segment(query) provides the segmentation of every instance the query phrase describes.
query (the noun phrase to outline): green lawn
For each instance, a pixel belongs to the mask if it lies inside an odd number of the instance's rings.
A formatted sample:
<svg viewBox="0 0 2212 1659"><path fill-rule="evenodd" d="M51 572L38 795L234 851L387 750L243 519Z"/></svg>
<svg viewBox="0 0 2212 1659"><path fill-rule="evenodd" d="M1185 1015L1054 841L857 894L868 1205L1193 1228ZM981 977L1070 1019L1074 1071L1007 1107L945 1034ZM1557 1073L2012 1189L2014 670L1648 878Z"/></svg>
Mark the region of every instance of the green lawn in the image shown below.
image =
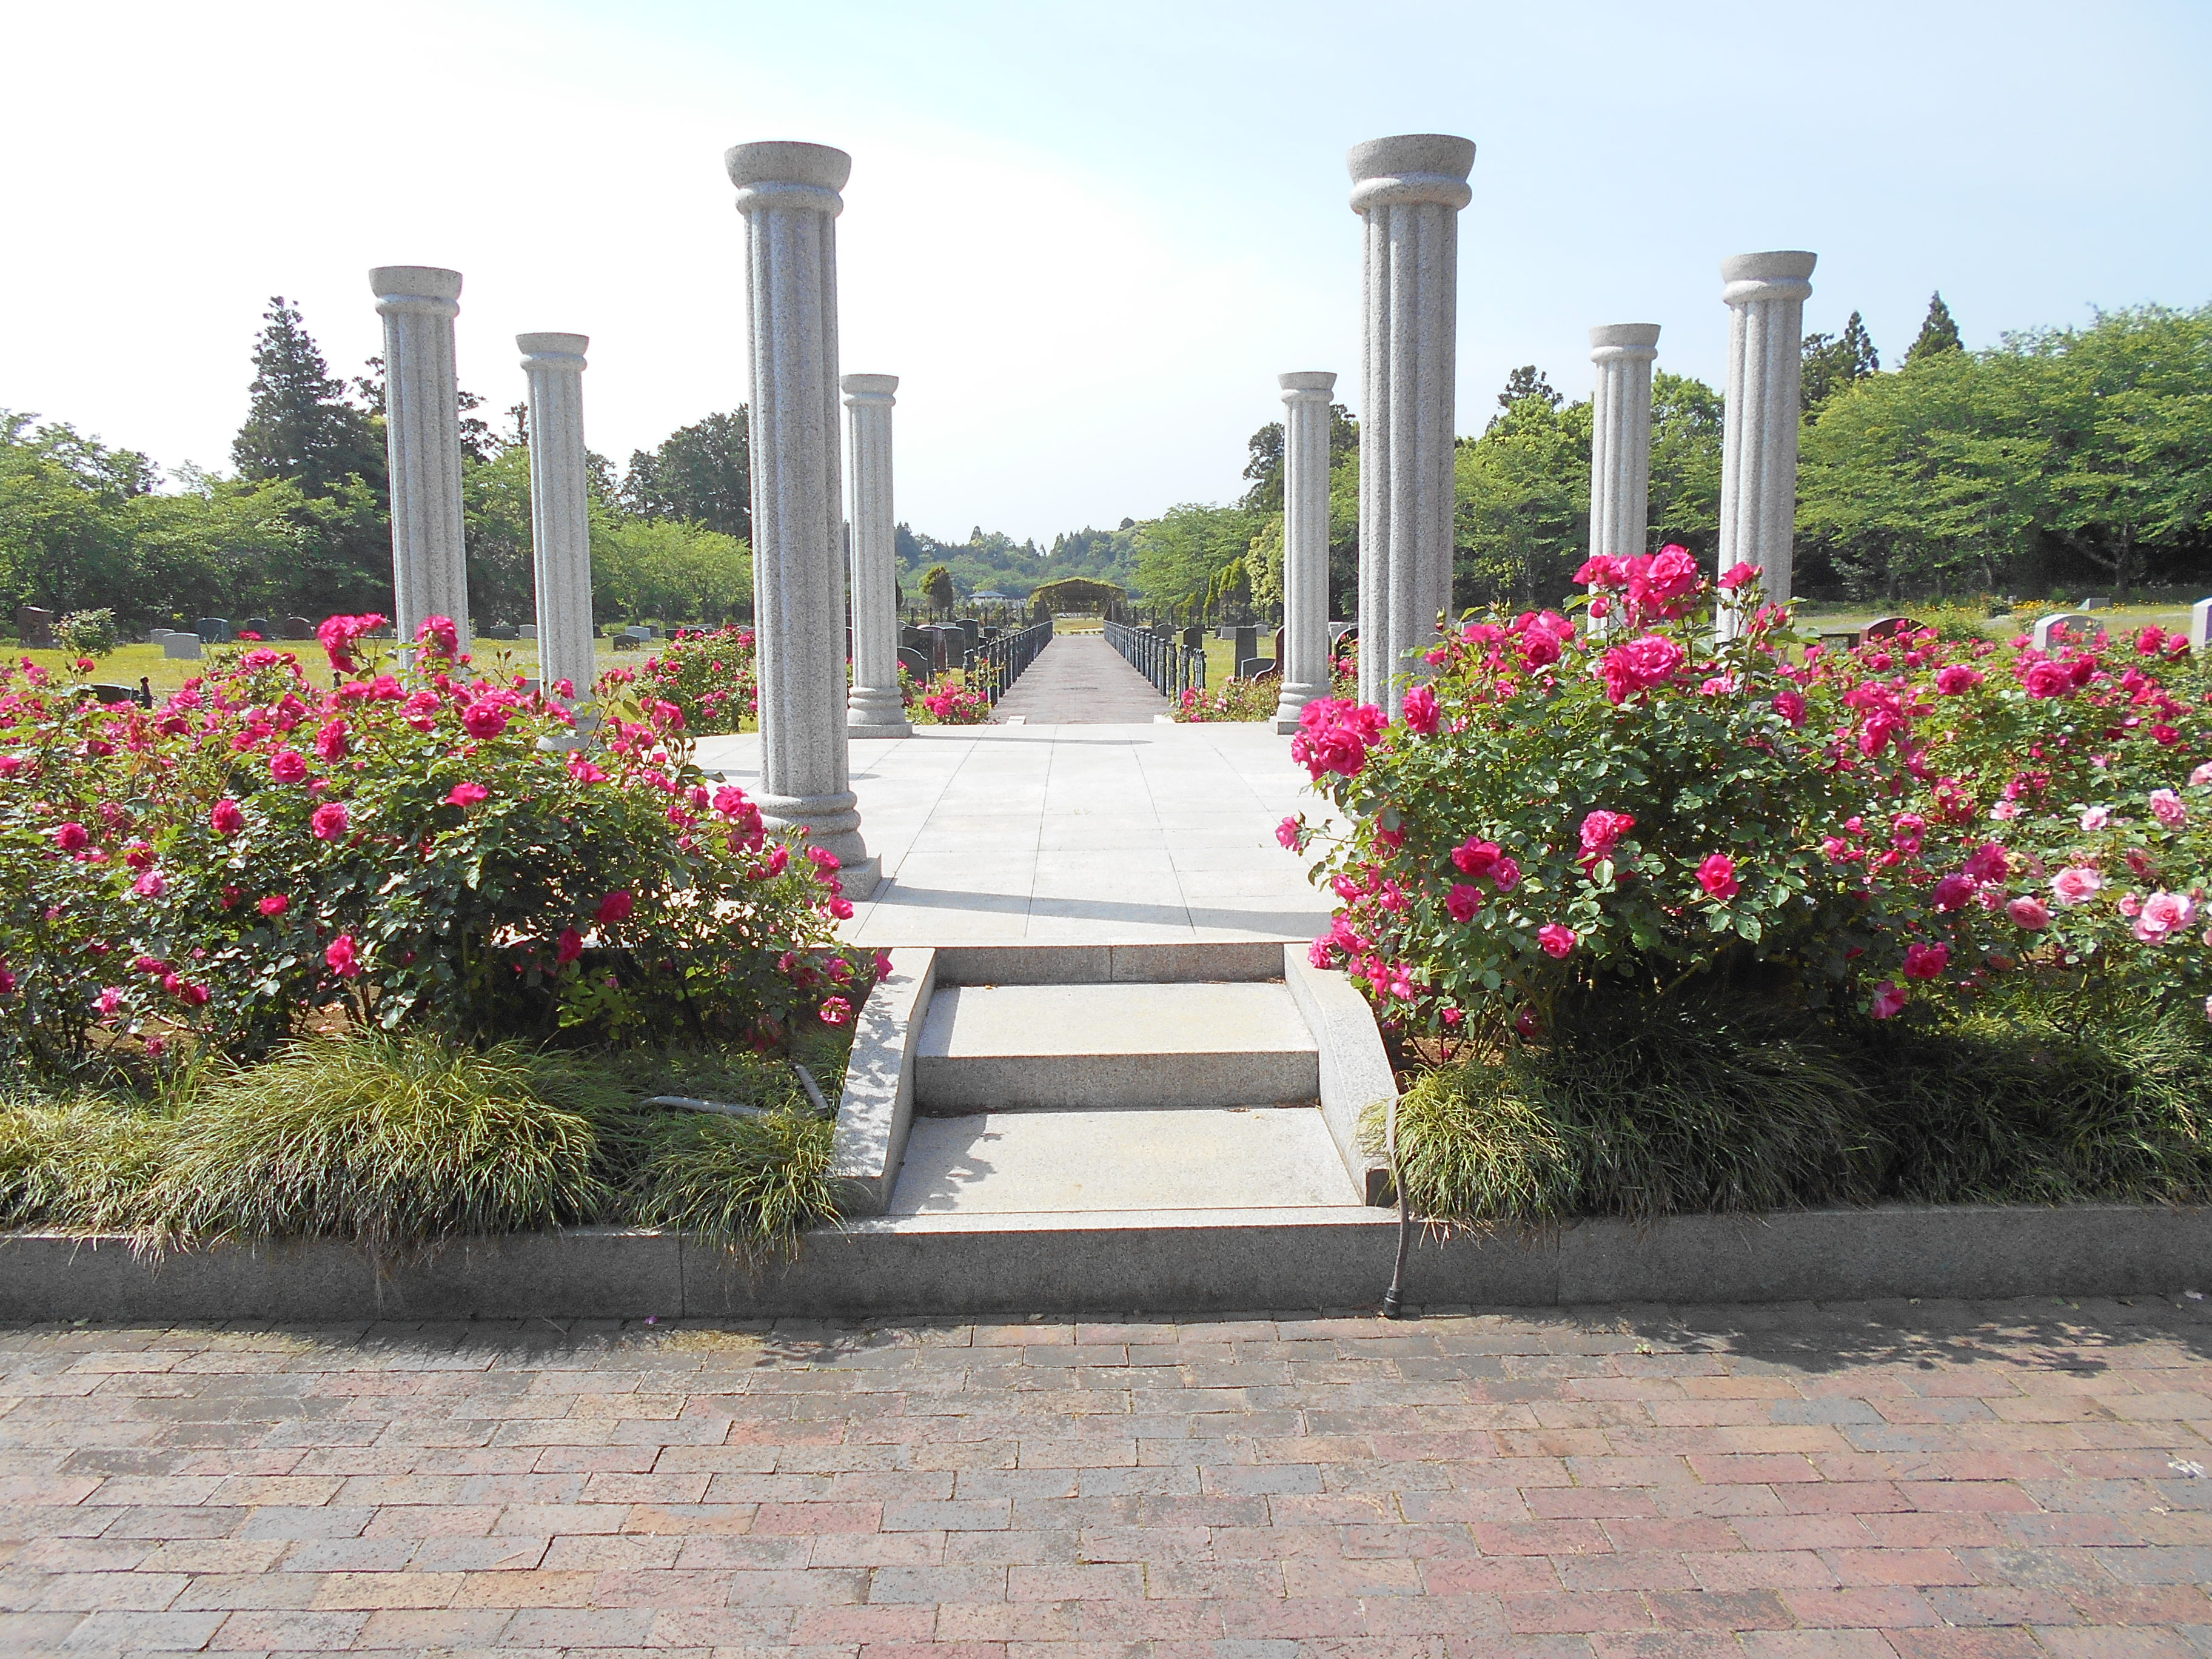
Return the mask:
<svg viewBox="0 0 2212 1659"><path fill-rule="evenodd" d="M69 680L83 679L135 686L143 676L157 694L179 690L186 679L204 673L210 664L206 656L198 660L166 658L160 647L149 644L126 645L100 659L91 674L81 676L74 671L72 653L58 650L7 650L11 663L25 657ZM538 677L538 659L535 641L478 641L473 659L483 672ZM311 641L267 641L274 648L295 652L311 676L328 672L320 645ZM618 664L640 665L650 651L615 653L610 640L597 641L595 674Z"/></svg>

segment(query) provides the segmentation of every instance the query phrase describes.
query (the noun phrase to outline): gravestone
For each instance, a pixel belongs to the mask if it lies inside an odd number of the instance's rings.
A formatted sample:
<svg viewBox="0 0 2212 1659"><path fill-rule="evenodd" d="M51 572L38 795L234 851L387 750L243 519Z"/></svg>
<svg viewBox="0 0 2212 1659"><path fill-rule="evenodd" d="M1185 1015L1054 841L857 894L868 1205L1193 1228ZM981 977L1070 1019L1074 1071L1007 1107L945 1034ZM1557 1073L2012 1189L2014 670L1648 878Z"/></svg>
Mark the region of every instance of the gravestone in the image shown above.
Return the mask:
<svg viewBox="0 0 2212 1659"><path fill-rule="evenodd" d="M283 638L287 641L308 641L317 638L316 625L306 617L295 616L285 618L283 626Z"/></svg>
<svg viewBox="0 0 2212 1659"><path fill-rule="evenodd" d="M981 631L980 621L974 619L962 619L957 625L965 637L966 647L971 649L980 643Z"/></svg>
<svg viewBox="0 0 2212 1659"><path fill-rule="evenodd" d="M1331 621L1328 625L1332 653L1346 640L1357 642L1358 630L1357 623Z"/></svg>
<svg viewBox="0 0 2212 1659"><path fill-rule="evenodd" d="M1237 678L1249 680L1273 678L1278 665L1274 659L1255 657L1239 659L1237 674Z"/></svg>
<svg viewBox="0 0 2212 1659"><path fill-rule="evenodd" d="M249 632L258 635L264 641L271 637L275 631L269 619L264 617L250 617L244 620L240 625L240 633Z"/></svg>
<svg viewBox="0 0 2212 1659"><path fill-rule="evenodd" d="M51 611L27 605L19 606L16 615L17 632L20 644L25 648L52 648L55 646L51 627L55 617Z"/></svg>
<svg viewBox="0 0 2212 1659"><path fill-rule="evenodd" d="M1244 626L1236 628L1233 632L1233 658L1240 662L1257 655L1257 631L1255 627Z"/></svg>
<svg viewBox="0 0 2212 1659"><path fill-rule="evenodd" d="M2102 597L2085 597L2081 604L2081 608L2086 613L2111 608L2111 602L2109 599Z"/></svg>
<svg viewBox="0 0 2212 1659"><path fill-rule="evenodd" d="M1288 631L1286 627L1279 627L1273 635L1271 648L1274 660L1279 664L1284 661Z"/></svg>
<svg viewBox="0 0 2212 1659"><path fill-rule="evenodd" d="M522 640L534 641L539 637L538 626L532 623L520 625L517 631L519 638Z"/></svg>
<svg viewBox="0 0 2212 1659"><path fill-rule="evenodd" d="M900 649L927 653L933 649L933 641L925 629L917 625L909 625L900 628L898 644Z"/></svg>
<svg viewBox="0 0 2212 1659"><path fill-rule="evenodd" d="M981 631L981 639L983 642L988 643L998 638L1004 631L1001 628L994 626L985 626Z"/></svg>
<svg viewBox="0 0 2212 1659"><path fill-rule="evenodd" d="M203 644L226 643L234 638L234 626L228 619L218 617L201 617L197 619L194 625L197 636Z"/></svg>
<svg viewBox="0 0 2212 1659"><path fill-rule="evenodd" d="M1183 629L1181 637L1181 643L1185 648L1202 649L1206 643L1206 629L1194 626Z"/></svg>
<svg viewBox="0 0 2212 1659"><path fill-rule="evenodd" d="M482 629L484 637L497 641L513 641L518 638L518 629L513 625L496 624Z"/></svg>
<svg viewBox="0 0 2212 1659"><path fill-rule="evenodd" d="M203 639L196 633L179 633L167 634L161 641L165 659L198 660L203 657Z"/></svg>
<svg viewBox="0 0 2212 1659"><path fill-rule="evenodd" d="M898 664L919 684L926 684L933 678L930 658L927 652L902 644L897 652ZM919 630L903 630L914 633Z"/></svg>
<svg viewBox="0 0 2212 1659"><path fill-rule="evenodd" d="M137 691L130 686L108 683L82 683L76 689L82 694L88 694L104 705L131 703L137 702Z"/></svg>
<svg viewBox="0 0 2212 1659"><path fill-rule="evenodd" d="M2197 601L2191 608L2189 637L2191 651L2201 657L2212 644L2212 598Z"/></svg>
<svg viewBox="0 0 2212 1659"><path fill-rule="evenodd" d="M929 629L935 641L934 659L939 671L948 671L960 667L967 646L967 637L964 630L956 624L938 624Z"/></svg>
<svg viewBox="0 0 2212 1659"><path fill-rule="evenodd" d="M1908 617L1897 616L1879 618L1860 631L1859 639L1863 644L1917 632L1925 625Z"/></svg>
<svg viewBox="0 0 2212 1659"><path fill-rule="evenodd" d="M2036 649L2046 652L2053 650L2052 635L2063 630L2070 642L2076 645L2088 644L2097 630L2094 619L2083 611L2061 611L2045 616L2035 622L2032 633L2032 643Z"/></svg>

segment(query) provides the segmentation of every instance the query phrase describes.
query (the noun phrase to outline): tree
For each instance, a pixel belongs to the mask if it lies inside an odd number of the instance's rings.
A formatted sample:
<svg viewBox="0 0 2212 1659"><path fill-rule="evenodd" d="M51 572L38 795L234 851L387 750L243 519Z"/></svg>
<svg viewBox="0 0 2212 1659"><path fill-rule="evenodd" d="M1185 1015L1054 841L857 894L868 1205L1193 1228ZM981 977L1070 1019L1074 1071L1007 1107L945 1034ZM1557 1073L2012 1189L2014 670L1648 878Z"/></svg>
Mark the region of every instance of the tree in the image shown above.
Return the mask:
<svg viewBox="0 0 2212 1659"><path fill-rule="evenodd" d="M1543 373L1534 364L1520 366L1510 372L1504 388L1498 395L1498 401L1501 409L1510 411L1523 398L1540 398L1550 407L1556 410L1563 402L1562 395L1553 388Z"/></svg>
<svg viewBox="0 0 2212 1659"><path fill-rule="evenodd" d="M1455 452L1455 606L1488 603L1534 605L1555 604L1570 588L1571 574L1583 560L1588 539L1592 413L1587 400L1562 408L1541 390L1531 390L1516 398L1480 438L1459 443Z"/></svg>
<svg viewBox="0 0 2212 1659"><path fill-rule="evenodd" d="M250 479L295 481L306 495L323 498L335 493L348 477L360 477L381 495L386 489L385 448L379 420L349 399L344 381L331 374L296 307L283 296L273 296L256 343L248 412L232 445L232 461L240 476Z"/></svg>
<svg viewBox="0 0 2212 1659"><path fill-rule="evenodd" d="M923 594L936 613L950 614L957 600L953 575L945 565L940 563L933 566L923 576L921 586Z"/></svg>
<svg viewBox="0 0 2212 1659"><path fill-rule="evenodd" d="M1647 551L1671 544L1683 545L1709 561L1717 554L1718 507L1722 463L1724 406L1722 394L1698 379L1656 370L1653 377L1653 438L1650 461Z"/></svg>
<svg viewBox="0 0 2212 1659"><path fill-rule="evenodd" d="M719 533L750 542L749 412L742 404L734 410L714 414L672 434L654 451L634 451L620 491L624 505L642 518L691 520Z"/></svg>
<svg viewBox="0 0 2212 1659"><path fill-rule="evenodd" d="M1907 368L1939 354L1963 349L1960 331L1939 291L1932 295L1929 311L1917 337L1906 352L1904 362Z"/></svg>
<svg viewBox="0 0 2212 1659"><path fill-rule="evenodd" d="M1242 508L1184 503L1138 526L1137 584L1146 603L1166 609L1200 613L1220 591L1218 583L1226 566L1241 564L1262 519Z"/></svg>
<svg viewBox="0 0 2212 1659"><path fill-rule="evenodd" d="M611 512L600 504L593 513L592 532L593 611L597 619L651 617L665 621L720 623L749 614L753 602L753 565L746 544L685 520L647 520Z"/></svg>
<svg viewBox="0 0 2212 1659"><path fill-rule="evenodd" d="M1879 356L1858 313L1852 311L1840 335L1808 334L1802 341L1802 408L1807 417L1813 417L1834 393L1881 370Z"/></svg>
<svg viewBox="0 0 2212 1659"><path fill-rule="evenodd" d="M1274 422L1263 426L1248 440L1249 459L1242 476L1251 483L1240 503L1245 509L1263 512L1280 512L1284 503L1283 467L1285 430L1283 422Z"/></svg>

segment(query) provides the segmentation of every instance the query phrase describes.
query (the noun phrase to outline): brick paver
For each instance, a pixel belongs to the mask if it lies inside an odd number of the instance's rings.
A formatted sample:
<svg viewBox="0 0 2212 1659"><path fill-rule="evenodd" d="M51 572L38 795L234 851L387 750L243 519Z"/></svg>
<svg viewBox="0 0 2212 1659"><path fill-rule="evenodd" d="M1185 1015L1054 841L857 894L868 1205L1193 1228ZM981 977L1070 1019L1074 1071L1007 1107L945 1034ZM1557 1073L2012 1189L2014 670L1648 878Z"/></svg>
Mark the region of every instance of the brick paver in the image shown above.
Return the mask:
<svg viewBox="0 0 2212 1659"><path fill-rule="evenodd" d="M1389 1325L1370 1317L775 1327L386 1325L345 1329L0 1328L0 1654L671 1652L967 1659L1237 1659L1468 1655L1585 1659L2212 1659L2212 1305L2180 1297L2112 1302L1451 1315Z"/></svg>

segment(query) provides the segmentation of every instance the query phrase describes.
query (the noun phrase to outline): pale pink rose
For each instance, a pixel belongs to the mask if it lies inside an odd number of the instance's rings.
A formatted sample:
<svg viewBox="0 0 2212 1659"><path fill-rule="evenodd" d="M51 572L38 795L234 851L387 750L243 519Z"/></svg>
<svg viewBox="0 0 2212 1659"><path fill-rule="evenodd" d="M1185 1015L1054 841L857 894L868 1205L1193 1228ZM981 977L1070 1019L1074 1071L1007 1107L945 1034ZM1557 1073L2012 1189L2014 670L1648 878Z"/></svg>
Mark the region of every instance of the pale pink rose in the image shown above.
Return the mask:
<svg viewBox="0 0 2212 1659"><path fill-rule="evenodd" d="M2170 830L2181 827L2187 820L2187 809L2175 791L2166 788L2152 792L2148 798L2148 803L2154 814L2160 823Z"/></svg>
<svg viewBox="0 0 2212 1659"><path fill-rule="evenodd" d="M2093 869L2077 865L2067 866L2051 878L2050 884L2055 896L2062 905L2071 907L2085 902L2100 890L2104 884L2101 877Z"/></svg>
<svg viewBox="0 0 2212 1659"><path fill-rule="evenodd" d="M2192 786L2202 786L2212 782L2212 761L2198 765L2189 775L2188 783Z"/></svg>
<svg viewBox="0 0 2212 1659"><path fill-rule="evenodd" d="M2142 905L2134 924L2134 935L2144 943L2160 943L2190 927L2197 912L2194 902L2185 895L2162 890L2152 895Z"/></svg>
<svg viewBox="0 0 2212 1659"><path fill-rule="evenodd" d="M2123 916L2132 918L2139 915L2142 905L2142 900L2139 895L2131 891L2118 899L2117 908Z"/></svg>
<svg viewBox="0 0 2212 1659"><path fill-rule="evenodd" d="M2016 802L2008 799L2000 799L1990 808L1990 816L1992 820L2008 821L2017 817L2020 810Z"/></svg>
<svg viewBox="0 0 2212 1659"><path fill-rule="evenodd" d="M1876 988L1873 995L1870 1012L1876 1019L1887 1019L1894 1017L1903 1010L1909 1000L1908 993L1893 981L1885 980Z"/></svg>
<svg viewBox="0 0 2212 1659"><path fill-rule="evenodd" d="M2087 832L2104 830L2112 822L2112 814L2109 808L2102 805L2094 805L2083 810L2079 821L2081 829Z"/></svg>

